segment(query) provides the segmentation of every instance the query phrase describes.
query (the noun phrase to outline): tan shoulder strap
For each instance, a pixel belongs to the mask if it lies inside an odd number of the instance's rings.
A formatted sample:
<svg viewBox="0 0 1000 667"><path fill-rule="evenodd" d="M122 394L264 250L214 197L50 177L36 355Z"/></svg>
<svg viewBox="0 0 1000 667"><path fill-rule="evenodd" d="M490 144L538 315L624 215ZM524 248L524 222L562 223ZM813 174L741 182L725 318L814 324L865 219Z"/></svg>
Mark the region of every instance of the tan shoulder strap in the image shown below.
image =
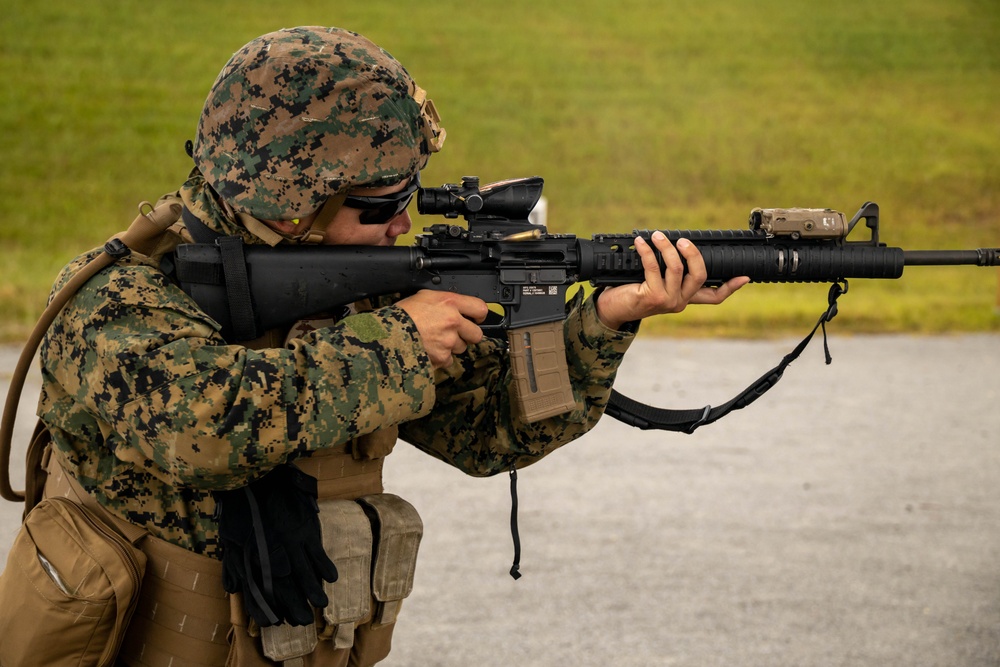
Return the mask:
<svg viewBox="0 0 1000 667"><path fill-rule="evenodd" d="M57 496L66 498L84 507L107 526L117 532L128 541L134 545L138 545L140 541L148 535L148 531L139 525L131 523L114 515L100 505L96 498L87 492L73 476L67 472L56 454L50 454L43 465L46 477L44 492L45 497Z"/></svg>
<svg viewBox="0 0 1000 667"><path fill-rule="evenodd" d="M24 491L15 491L11 485L9 468L14 421L27 373L39 345L49 327L64 306L88 280L101 270L133 251L143 254L150 254L155 248L163 232L180 217L182 206L175 198L165 198L155 209L147 201L140 204L140 212L125 232L114 237L105 244L103 253L96 257L75 275L67 283L52 299L32 331L22 351L11 379L0 425L0 498L19 503L25 499ZM148 206L149 212L143 212Z"/></svg>
<svg viewBox="0 0 1000 667"><path fill-rule="evenodd" d="M51 435L45 423L38 419L29 443L25 459L25 476L24 503L22 519L26 518L29 512L42 500L48 475L48 460L50 456L52 441Z"/></svg>

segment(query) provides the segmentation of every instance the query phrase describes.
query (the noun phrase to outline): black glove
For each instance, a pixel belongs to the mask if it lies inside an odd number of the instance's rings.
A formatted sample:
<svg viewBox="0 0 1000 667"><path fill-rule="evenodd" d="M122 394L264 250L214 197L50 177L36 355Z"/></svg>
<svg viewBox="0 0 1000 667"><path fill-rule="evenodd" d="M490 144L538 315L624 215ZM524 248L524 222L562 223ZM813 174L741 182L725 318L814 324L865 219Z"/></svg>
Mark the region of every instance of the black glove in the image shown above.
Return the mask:
<svg viewBox="0 0 1000 667"><path fill-rule="evenodd" d="M290 465L280 465L263 477L242 488L215 494L223 564L223 586L228 593L242 593L247 612L261 628L285 622L291 625L306 625L314 621L313 607L322 608L328 604L322 581L336 582L337 570L323 548L318 512L316 479Z"/></svg>

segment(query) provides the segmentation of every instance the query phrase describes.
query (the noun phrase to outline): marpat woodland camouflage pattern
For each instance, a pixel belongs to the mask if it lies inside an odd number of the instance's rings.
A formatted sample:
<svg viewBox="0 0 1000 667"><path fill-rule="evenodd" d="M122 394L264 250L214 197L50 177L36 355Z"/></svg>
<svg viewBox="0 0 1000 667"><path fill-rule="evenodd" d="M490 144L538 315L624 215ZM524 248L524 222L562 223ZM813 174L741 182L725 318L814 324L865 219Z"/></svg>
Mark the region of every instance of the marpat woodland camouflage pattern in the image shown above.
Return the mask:
<svg viewBox="0 0 1000 667"><path fill-rule="evenodd" d="M332 326L309 331L283 348L255 350L225 343L216 324L148 258L134 253L90 280L55 321L42 345L43 386L38 415L49 425L55 444L54 455L104 507L160 537L195 552L220 557L212 490L237 488L279 464L324 448L343 446L359 436L398 425L400 438L472 475L487 475L527 465L589 430L601 416L619 363L633 335L606 329L598 320L592 299L572 299L565 326L569 371L578 407L569 413L529 425L517 418L509 392L509 360L501 344L488 340L470 347L448 370L433 371L411 319L400 308L387 304L370 312L351 315ZM96 253L97 249L75 260L61 273L57 287Z"/></svg>
<svg viewBox="0 0 1000 667"><path fill-rule="evenodd" d="M215 192L236 211L269 220L292 220L316 211L329 198L358 185L377 187L396 184L423 169L431 152L439 150L446 134L437 123L437 111L398 61L362 35L336 28L302 27L262 35L239 50L221 71L210 92L199 123L194 150L195 163Z"/></svg>

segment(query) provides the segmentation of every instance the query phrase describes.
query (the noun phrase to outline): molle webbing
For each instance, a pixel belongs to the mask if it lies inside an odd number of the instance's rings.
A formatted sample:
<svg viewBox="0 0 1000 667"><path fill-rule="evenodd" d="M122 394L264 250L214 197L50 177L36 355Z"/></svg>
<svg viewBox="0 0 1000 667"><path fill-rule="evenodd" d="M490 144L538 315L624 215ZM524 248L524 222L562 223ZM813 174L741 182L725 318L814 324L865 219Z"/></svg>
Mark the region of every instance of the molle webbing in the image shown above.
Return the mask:
<svg viewBox="0 0 1000 667"><path fill-rule="evenodd" d="M150 536L140 545L148 558L146 574L142 586L140 605L127 632L120 656L127 664L153 667L206 666L224 665L229 651L230 604L222 585L222 562L215 559L197 554Z"/></svg>
<svg viewBox="0 0 1000 667"><path fill-rule="evenodd" d="M318 499L323 500L341 499L350 500L366 495L383 492L382 479L382 458L371 460L357 460L348 451L342 450L322 450L314 452L310 457L295 460L293 464L307 474L316 478L318 485Z"/></svg>
<svg viewBox="0 0 1000 667"><path fill-rule="evenodd" d="M217 667L225 664L229 649L227 637L231 627L231 606L222 584L222 562L213 558L200 555L147 534L136 542L149 559L142 584L140 602L127 632L119 656L126 665L141 667ZM351 455L351 445L333 450L323 450L294 462L305 472L317 478L319 499L352 499L382 492L382 459L358 460ZM98 508L102 519L128 536L135 536L144 530L109 514L65 472L53 455L47 465L50 474L46 478L45 495L69 497L91 509Z"/></svg>
<svg viewBox="0 0 1000 667"><path fill-rule="evenodd" d="M220 561L199 555L150 536L140 544L148 559L146 577L143 582L141 601L120 654L129 664L153 667L198 667L224 665L229 648L227 636L230 626L230 605L222 585L222 566ZM350 499L382 491L382 460L364 461L355 460L347 449L316 451L311 457L298 460L296 464L307 473L317 478L319 499Z"/></svg>
<svg viewBox="0 0 1000 667"><path fill-rule="evenodd" d="M116 529L136 544L147 555L147 565L142 581L139 605L126 632L119 655L126 665L143 667L213 667L224 665L229 651L227 636L230 626L230 605L222 584L222 562L213 558L197 554L147 534L143 528L116 517L102 508L62 467L53 455L47 463L48 474L45 485L45 497L61 496L69 498L95 512L108 525Z"/></svg>

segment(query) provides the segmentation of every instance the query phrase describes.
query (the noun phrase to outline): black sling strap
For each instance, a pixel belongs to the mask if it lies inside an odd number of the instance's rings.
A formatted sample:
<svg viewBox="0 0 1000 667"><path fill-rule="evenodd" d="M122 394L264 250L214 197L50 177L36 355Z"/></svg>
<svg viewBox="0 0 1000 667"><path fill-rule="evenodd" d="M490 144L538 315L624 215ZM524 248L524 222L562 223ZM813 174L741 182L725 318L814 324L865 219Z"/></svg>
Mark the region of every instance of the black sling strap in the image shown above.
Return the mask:
<svg viewBox="0 0 1000 667"><path fill-rule="evenodd" d="M722 405L716 407L708 406L698 409L676 410L659 408L640 403L613 390L605 413L629 425L646 430L657 429L691 434L699 427L716 421L734 410L742 409L755 401L778 382L786 369L805 349L818 329L823 329L826 364L832 363L827 337L826 324L837 315L837 299L848 291L847 280L832 284L828 296L828 307L810 333L776 366L763 375L734 398Z"/></svg>
<svg viewBox="0 0 1000 667"><path fill-rule="evenodd" d="M258 336L243 247L243 241L239 237L223 236L214 241L220 250L228 304L234 340L241 341L252 340Z"/></svg>
<svg viewBox="0 0 1000 667"><path fill-rule="evenodd" d="M227 307L231 328L226 331L227 340L234 342L253 340L260 335L250 289L248 272L242 239L221 234L209 228L185 207L182 212L182 218L187 229L198 243L215 244L220 250L221 264L202 264L195 262L184 262L172 257L173 273L178 280L213 285L225 286Z"/></svg>

